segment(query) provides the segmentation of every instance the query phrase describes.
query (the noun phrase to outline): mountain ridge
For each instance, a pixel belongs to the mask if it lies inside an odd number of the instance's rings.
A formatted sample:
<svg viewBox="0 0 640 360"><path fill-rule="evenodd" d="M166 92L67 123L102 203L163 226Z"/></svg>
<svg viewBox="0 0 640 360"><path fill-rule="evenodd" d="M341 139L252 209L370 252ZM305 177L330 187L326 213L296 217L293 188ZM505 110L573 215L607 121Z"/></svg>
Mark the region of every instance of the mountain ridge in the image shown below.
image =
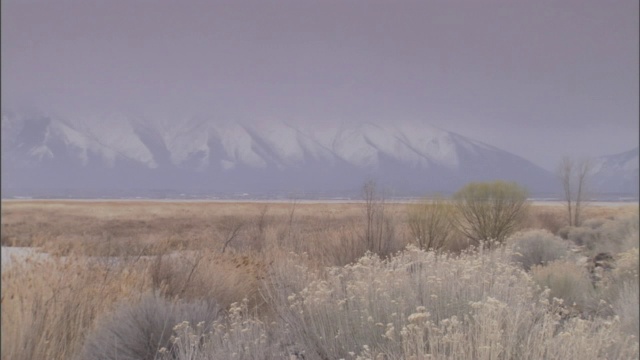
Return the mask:
<svg viewBox="0 0 640 360"><path fill-rule="evenodd" d="M62 188L92 189L95 193L136 189L155 192L159 189L174 189L179 192L195 190L225 195L237 193L271 193L275 195L295 191L306 193L341 194L357 192L362 183L368 179L374 179L397 195L422 195L435 192L451 193L470 181L506 180L519 182L533 193L548 193L558 191L554 175L521 157L487 144L429 125L416 122L385 124L373 122L325 124L320 123L296 124L289 121L256 122L217 120L205 117L185 117L172 122L161 123L140 117L117 114L86 119L49 116L24 116L6 111L2 116L2 140L3 194L29 189L47 189L53 193Z"/></svg>

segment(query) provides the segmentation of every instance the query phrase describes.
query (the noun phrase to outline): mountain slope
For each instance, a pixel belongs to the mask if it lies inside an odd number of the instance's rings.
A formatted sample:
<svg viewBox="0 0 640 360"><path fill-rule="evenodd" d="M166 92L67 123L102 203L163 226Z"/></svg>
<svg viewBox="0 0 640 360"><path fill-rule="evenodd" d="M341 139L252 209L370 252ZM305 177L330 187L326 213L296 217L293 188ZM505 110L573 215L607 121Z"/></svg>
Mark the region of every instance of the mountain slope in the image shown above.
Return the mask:
<svg viewBox="0 0 640 360"><path fill-rule="evenodd" d="M556 184L551 174L526 160L504 151L444 130L417 123L403 123L394 125L370 123L329 125L325 124L301 125L278 121L248 123L220 121L204 118L185 118L162 125L157 121L120 115L91 118L60 118L7 113L2 116L2 190L39 189L54 193L60 189L91 189L95 192L122 189L144 192L168 189L185 192L196 190L225 194L241 193L262 194L357 194L362 183L374 177L394 195L418 195L430 192L453 192L468 182L500 179L519 182L535 193L552 191Z"/></svg>
<svg viewBox="0 0 640 360"><path fill-rule="evenodd" d="M618 193L638 195L639 191L639 168L640 148L637 148L617 154L596 158L593 164L591 180L591 184L593 191L601 193Z"/></svg>

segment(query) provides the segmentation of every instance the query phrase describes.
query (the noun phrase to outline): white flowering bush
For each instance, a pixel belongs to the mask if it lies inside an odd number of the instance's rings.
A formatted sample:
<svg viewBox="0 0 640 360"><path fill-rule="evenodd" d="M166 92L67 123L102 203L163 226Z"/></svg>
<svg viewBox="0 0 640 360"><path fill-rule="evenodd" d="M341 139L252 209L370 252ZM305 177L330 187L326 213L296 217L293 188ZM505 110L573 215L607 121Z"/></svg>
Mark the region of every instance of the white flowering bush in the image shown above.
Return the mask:
<svg viewBox="0 0 640 360"><path fill-rule="evenodd" d="M274 341L270 338L268 330L270 325L266 324L251 312L247 300L240 303L233 303L225 316L218 318L210 324L201 323L195 324L184 321L176 325L173 329L173 335L170 340L170 348L162 347L158 353L158 360L186 359L197 360L232 359L264 359L278 357L278 350Z"/></svg>
<svg viewBox="0 0 640 360"><path fill-rule="evenodd" d="M572 314L562 298L552 298L550 289L541 292L529 274L509 261L513 253L507 248L472 252L456 257L440 256L411 247L385 261L370 253L351 265L327 269L320 274L298 268L295 277L309 281L291 288L300 288L298 292L280 292L276 289L270 289L270 300L288 329L280 340L304 355L304 359L533 359L550 358L555 359L578 358L582 359L627 358L638 354L637 340L622 333L619 317L597 317L590 320L567 317ZM558 339L559 334L570 340Z"/></svg>

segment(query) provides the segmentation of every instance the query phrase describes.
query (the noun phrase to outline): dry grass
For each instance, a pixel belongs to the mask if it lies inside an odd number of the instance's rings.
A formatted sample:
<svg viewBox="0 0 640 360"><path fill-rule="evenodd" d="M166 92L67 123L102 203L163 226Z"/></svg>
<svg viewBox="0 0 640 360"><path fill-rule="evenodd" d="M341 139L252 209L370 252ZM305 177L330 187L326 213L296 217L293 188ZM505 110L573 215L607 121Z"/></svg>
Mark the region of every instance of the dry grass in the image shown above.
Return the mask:
<svg viewBox="0 0 640 360"><path fill-rule="evenodd" d="M97 318L104 313L111 310L116 302L137 297L141 292L150 287L143 270L135 264L124 266L107 265L83 258L49 258L37 260L29 259L22 263L17 262L2 272L2 317L1 322L2 344L1 349L2 359L70 359L77 354L87 333L91 330Z"/></svg>
<svg viewBox="0 0 640 360"><path fill-rule="evenodd" d="M218 305L227 312L216 321L211 332L202 334L195 323L175 328L175 359L255 358L283 358L303 351L308 359L323 358L322 353L363 359L385 354L391 358L424 358L428 352L446 359L459 351L476 358L507 359L507 353L523 355L510 358L537 358L534 346L522 347L523 334L531 333L530 344L545 344L549 358L571 358L584 349L611 358L637 353L637 338L631 341L620 334L621 329L637 336L637 307L637 287L627 285L637 278L637 247L617 256L618 265L599 291L588 290L583 267L572 263L549 265L527 273L513 264L509 248L483 253L465 253L468 243L458 234L452 234L443 256L405 248L411 243L406 204L386 204L385 212L394 224L393 256L383 261L365 251L362 204L156 202L152 201L2 201L2 246L33 246L49 253L49 257L35 256L13 262L2 269L2 359L77 359L88 337L95 336L124 303L135 304L151 291L159 294L169 303L206 303ZM581 311L597 317L584 323L567 319L565 342L572 346L562 346L554 316L541 302L534 281L549 286L553 295L580 304ZM524 228L558 230L563 208L555 206L534 206ZM585 208L585 219L617 219L637 213L639 207L592 207ZM495 328L512 329L513 338L500 338L509 351L493 354L481 352L477 347L491 346L493 340L482 330ZM597 310L600 296L613 306L606 311L627 317L620 325ZM608 231L626 244L636 245L614 226ZM575 278L581 286L569 288L557 274ZM429 322L414 322L423 316L417 306L424 306L431 315ZM455 347L449 339L465 339L466 347ZM344 298L350 299L352 314L339 302ZM521 323L510 322L514 315ZM507 303L509 311L499 310ZM348 333L351 338L339 338Z"/></svg>

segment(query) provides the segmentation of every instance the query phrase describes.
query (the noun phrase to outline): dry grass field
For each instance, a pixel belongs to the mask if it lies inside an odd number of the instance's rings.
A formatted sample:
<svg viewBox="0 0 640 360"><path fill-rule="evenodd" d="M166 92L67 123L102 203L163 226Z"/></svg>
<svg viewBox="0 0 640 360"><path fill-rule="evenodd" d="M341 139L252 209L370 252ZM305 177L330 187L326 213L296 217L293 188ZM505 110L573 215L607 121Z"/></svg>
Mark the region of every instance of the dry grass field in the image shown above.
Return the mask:
<svg viewBox="0 0 640 360"><path fill-rule="evenodd" d="M489 249L471 248L463 235L453 232L441 252L426 251L416 248L407 217L412 204L385 203L384 249L370 254L363 238L364 212L362 203L256 203L132 201L2 201L2 258L13 248L32 247L36 252L2 265L1 359L506 359L614 359L638 357L638 205L604 206L593 204L586 208L582 227L565 228L563 206L533 205L516 233L503 246ZM608 263L596 265L599 253Z"/></svg>

